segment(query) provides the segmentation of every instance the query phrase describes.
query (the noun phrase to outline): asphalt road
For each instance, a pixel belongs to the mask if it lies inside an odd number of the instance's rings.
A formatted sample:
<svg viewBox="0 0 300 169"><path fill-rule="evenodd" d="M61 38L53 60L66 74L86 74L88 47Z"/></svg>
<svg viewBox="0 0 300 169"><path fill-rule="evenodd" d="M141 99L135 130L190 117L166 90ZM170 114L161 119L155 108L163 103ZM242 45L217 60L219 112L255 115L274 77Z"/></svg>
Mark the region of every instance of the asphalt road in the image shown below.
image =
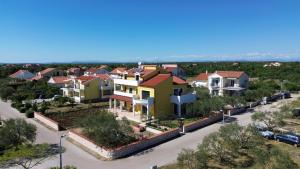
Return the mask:
<svg viewBox="0 0 300 169"><path fill-rule="evenodd" d="M171 163L176 161L177 155L181 150L183 148L191 148L195 149L199 143L201 143L204 137L210 133L217 131L222 124L220 123L216 123L211 125L187 134L183 136L139 153L129 157L112 161L104 161L96 158L68 141L63 141L63 145L66 149L65 153L63 153L63 165L75 165L79 169L149 169L151 165L156 165L160 166ZM37 122L33 119L27 119L25 120L37 126L37 143L51 143L51 144L59 142L59 137L64 133L55 131L49 129ZM25 116L13 108L11 108L9 103L7 103L0 101L0 114L2 119L13 118L25 118ZM251 123L251 112L247 112L242 114L233 116L239 124L244 125ZM53 158L46 161L42 164L34 168L36 169L46 169L50 167L59 165L59 160L58 156L53 157ZM287 100L281 100L277 102L255 108L257 110L268 110L273 109L278 106L286 102L289 102L295 99L295 98ZM299 98L299 95L295 96Z"/></svg>

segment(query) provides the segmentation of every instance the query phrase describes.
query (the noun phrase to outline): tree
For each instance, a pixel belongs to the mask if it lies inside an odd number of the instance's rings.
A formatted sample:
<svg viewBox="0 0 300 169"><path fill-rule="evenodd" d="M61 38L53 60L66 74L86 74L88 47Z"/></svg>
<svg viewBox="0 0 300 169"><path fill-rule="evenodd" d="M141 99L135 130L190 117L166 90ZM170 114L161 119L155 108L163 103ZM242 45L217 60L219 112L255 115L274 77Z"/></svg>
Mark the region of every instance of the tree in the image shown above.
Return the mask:
<svg viewBox="0 0 300 169"><path fill-rule="evenodd" d="M284 114L279 112L270 112L266 111L268 112L255 112L251 117L253 121L261 122L262 123L266 125L266 126L269 130L273 130L276 127L280 127L284 125L285 123L283 119L284 118Z"/></svg>
<svg viewBox="0 0 300 169"><path fill-rule="evenodd" d="M197 164L198 162L197 160L195 151L191 149L184 149L178 154L177 161L180 168L184 168L187 167L189 169L196 169L198 168Z"/></svg>
<svg viewBox="0 0 300 169"><path fill-rule="evenodd" d="M79 122L79 126L83 127L83 132L91 138L97 143L101 145L106 147L113 148L119 146L124 145L131 142L135 140L134 134L132 129L129 124L129 121L123 119L119 121L115 118L114 114L111 113L106 111L100 111L100 112L92 114L83 119Z"/></svg>
<svg viewBox="0 0 300 169"><path fill-rule="evenodd" d="M0 145L2 145L7 148L12 148L10 147L19 148L17 147L25 143L31 143L35 140L36 136L36 127L32 124L27 123L25 120L21 119L10 119L2 122L5 124L0 129Z"/></svg>
<svg viewBox="0 0 300 169"><path fill-rule="evenodd" d="M54 149L50 146L47 144L39 144L35 145L24 145L20 146L18 150L12 149L8 150L1 156L0 157L0 167L6 167L19 166L23 168L24 169L29 169L34 167L40 164L47 159L58 153L58 149Z"/></svg>
<svg viewBox="0 0 300 169"><path fill-rule="evenodd" d="M5 100L9 99L15 92L14 88L10 87L3 87L5 88L1 88L0 91L0 97Z"/></svg>

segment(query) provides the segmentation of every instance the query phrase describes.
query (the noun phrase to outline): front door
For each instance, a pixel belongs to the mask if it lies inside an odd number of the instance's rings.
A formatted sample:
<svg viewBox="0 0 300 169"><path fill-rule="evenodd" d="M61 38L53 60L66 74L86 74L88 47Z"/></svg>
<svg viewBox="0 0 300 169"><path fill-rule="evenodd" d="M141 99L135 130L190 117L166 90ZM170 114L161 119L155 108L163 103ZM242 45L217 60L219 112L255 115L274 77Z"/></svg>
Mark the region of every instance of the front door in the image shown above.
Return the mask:
<svg viewBox="0 0 300 169"><path fill-rule="evenodd" d="M143 114L147 114L147 107L143 105L142 106L142 112Z"/></svg>

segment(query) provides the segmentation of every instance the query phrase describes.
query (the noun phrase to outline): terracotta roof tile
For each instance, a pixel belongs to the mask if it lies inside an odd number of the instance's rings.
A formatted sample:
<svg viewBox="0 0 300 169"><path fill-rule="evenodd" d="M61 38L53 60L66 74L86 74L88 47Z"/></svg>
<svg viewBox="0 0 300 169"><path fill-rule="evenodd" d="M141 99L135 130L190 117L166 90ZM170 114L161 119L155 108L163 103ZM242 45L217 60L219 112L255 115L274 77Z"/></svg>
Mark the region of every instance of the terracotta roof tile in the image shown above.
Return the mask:
<svg viewBox="0 0 300 169"><path fill-rule="evenodd" d="M18 70L18 71L8 76L11 78L15 78L19 75L27 72L31 73L29 71L25 70Z"/></svg>
<svg viewBox="0 0 300 169"><path fill-rule="evenodd" d="M111 95L110 98L114 99L128 102L132 102L132 98L130 97L123 96L117 95Z"/></svg>
<svg viewBox="0 0 300 169"><path fill-rule="evenodd" d="M184 80L176 76L172 76L173 80L173 83L178 84L186 84L188 83Z"/></svg>
<svg viewBox="0 0 300 169"><path fill-rule="evenodd" d="M127 70L125 67L118 67L114 69L109 73L113 74L117 74L122 73Z"/></svg>
<svg viewBox="0 0 300 169"><path fill-rule="evenodd" d="M208 80L208 76L212 74L213 73L201 73L197 76L196 76L195 80L207 81Z"/></svg>
<svg viewBox="0 0 300 169"><path fill-rule="evenodd" d="M77 77L76 80L79 80L83 82L89 81L97 78L96 76L79 76L81 77Z"/></svg>
<svg viewBox="0 0 300 169"><path fill-rule="evenodd" d="M47 74L48 73L56 69L57 68L47 68L39 72L41 75Z"/></svg>
<svg viewBox="0 0 300 169"><path fill-rule="evenodd" d="M146 81L139 85L142 85L140 86L150 87L154 87L158 85L162 82L166 80L170 77L172 76L169 74L159 74L150 79Z"/></svg>
<svg viewBox="0 0 300 169"><path fill-rule="evenodd" d="M242 71L216 71L215 73L223 77L232 78L238 78L244 74L244 72Z"/></svg>
<svg viewBox="0 0 300 169"><path fill-rule="evenodd" d="M97 74L96 77L100 78L102 80L107 80L111 79L109 75L107 74Z"/></svg>
<svg viewBox="0 0 300 169"><path fill-rule="evenodd" d="M52 77L52 78L54 82L54 83L61 84L69 83L71 79L69 77L65 76L56 76Z"/></svg>

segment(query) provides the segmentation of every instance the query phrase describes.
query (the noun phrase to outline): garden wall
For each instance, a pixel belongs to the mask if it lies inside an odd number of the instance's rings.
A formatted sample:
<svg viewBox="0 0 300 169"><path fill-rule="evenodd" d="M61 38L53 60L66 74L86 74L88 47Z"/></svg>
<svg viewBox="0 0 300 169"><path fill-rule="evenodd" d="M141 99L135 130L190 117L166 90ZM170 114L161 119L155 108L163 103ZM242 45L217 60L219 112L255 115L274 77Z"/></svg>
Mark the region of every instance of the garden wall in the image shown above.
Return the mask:
<svg viewBox="0 0 300 169"><path fill-rule="evenodd" d="M58 123L51 119L45 116L40 113L36 112L34 112L34 118L41 122L47 126L57 131L59 131L61 128Z"/></svg>
<svg viewBox="0 0 300 169"><path fill-rule="evenodd" d="M107 149L99 146L89 139L73 130L70 130L69 133L68 137L74 141L82 146L83 146L97 154L104 157L108 159L115 159L131 155L132 154L152 147L179 136L180 134L178 129L173 129L175 130L168 131L158 135L139 141L130 144L116 149Z"/></svg>
<svg viewBox="0 0 300 169"><path fill-rule="evenodd" d="M185 128L185 132L188 132L193 131L197 129L199 129L216 122L221 120L223 117L222 118L222 113L217 113L209 117L202 119L199 120L191 123L184 126Z"/></svg>

